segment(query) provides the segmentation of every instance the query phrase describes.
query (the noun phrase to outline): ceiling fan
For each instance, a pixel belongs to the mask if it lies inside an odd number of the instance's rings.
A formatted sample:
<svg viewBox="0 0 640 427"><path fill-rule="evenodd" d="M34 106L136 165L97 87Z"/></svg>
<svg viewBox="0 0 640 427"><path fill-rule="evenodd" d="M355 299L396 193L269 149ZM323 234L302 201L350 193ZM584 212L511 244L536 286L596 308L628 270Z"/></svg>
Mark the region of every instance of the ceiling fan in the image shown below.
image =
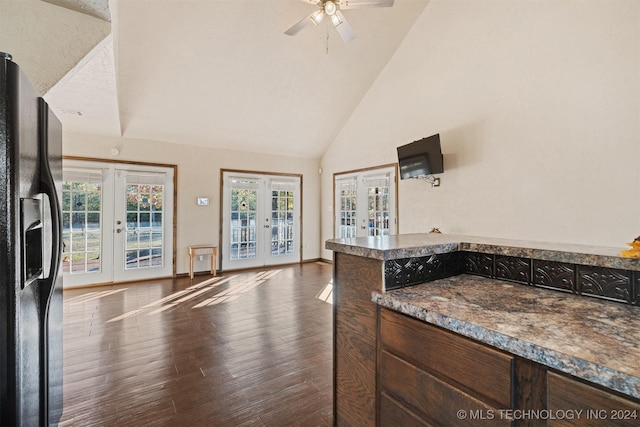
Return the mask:
<svg viewBox="0 0 640 427"><path fill-rule="evenodd" d="M323 19L326 14L344 42L348 42L355 38L355 33L340 10L363 8L368 7L389 7L393 6L394 0L301 0L315 5L319 8L301 20L286 31L285 34L290 35L295 35L301 30L309 24L313 23L317 26Z"/></svg>

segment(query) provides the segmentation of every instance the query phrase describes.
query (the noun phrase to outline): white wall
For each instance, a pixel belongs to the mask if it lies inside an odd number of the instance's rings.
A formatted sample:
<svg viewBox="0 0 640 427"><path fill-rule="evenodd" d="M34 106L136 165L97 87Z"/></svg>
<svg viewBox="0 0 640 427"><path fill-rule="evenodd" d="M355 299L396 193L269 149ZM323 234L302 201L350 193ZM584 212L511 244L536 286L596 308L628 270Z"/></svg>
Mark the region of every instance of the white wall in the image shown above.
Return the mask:
<svg viewBox="0 0 640 427"><path fill-rule="evenodd" d="M432 0L322 160L322 241L333 237L331 213L333 173L397 161L395 147L440 132L446 166L439 189L421 181L402 181L399 185L400 233L425 232L435 226L448 233L623 247L640 232L640 1L477 1ZM323 249L322 258L331 259L331 253Z"/></svg>
<svg viewBox="0 0 640 427"><path fill-rule="evenodd" d="M218 243L220 222L219 218L220 200L220 168L279 173L303 174L303 260L310 260L320 258L319 219L319 179L318 174L319 160L313 160L256 154L225 150L215 150L206 148L161 142L65 133L63 137L63 155L73 156L177 165L178 182L177 237L177 273L188 273L188 246L196 244ZM198 196L210 198L209 206L196 206L196 200ZM119 148L120 153L116 158L109 153L113 147ZM208 262L201 266L195 265L195 271L207 270Z"/></svg>

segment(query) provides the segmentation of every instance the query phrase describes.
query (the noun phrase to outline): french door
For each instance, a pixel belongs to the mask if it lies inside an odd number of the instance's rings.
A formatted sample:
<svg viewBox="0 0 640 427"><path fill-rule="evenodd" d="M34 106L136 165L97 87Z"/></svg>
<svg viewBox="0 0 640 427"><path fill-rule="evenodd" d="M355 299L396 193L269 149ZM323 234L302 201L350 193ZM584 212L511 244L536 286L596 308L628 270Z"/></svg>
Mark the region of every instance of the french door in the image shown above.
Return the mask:
<svg viewBox="0 0 640 427"><path fill-rule="evenodd" d="M173 275L173 168L136 165L127 165L71 160L65 160L63 166L62 214L63 222L63 269L65 287L79 286L97 283L129 281L169 276Z"/></svg>
<svg viewBox="0 0 640 427"><path fill-rule="evenodd" d="M343 173L334 175L334 190L335 238L371 237L397 234L396 207L396 192L397 172L395 166Z"/></svg>
<svg viewBox="0 0 640 427"><path fill-rule="evenodd" d="M301 260L301 240L300 231L301 181L299 176L284 176L222 171L222 238L221 251L223 268L228 269L247 268L298 262Z"/></svg>

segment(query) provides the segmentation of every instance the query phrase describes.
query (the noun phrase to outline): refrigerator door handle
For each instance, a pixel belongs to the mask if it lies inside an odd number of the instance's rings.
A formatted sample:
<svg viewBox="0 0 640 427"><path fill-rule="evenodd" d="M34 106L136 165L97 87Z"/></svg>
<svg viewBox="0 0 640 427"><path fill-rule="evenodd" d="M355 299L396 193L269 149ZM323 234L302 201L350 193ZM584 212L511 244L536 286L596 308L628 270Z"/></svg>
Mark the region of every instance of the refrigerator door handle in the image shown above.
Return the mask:
<svg viewBox="0 0 640 427"><path fill-rule="evenodd" d="M59 272L62 253L62 227L60 215L61 209L54 179L49 164L48 141L47 128L48 130L48 107L43 99L39 97L41 120L40 133L40 156L41 160L40 167L40 184L41 192L47 195L49 200L51 220L52 248L49 272L49 276L44 278L45 284L51 287L48 291L52 291Z"/></svg>
<svg viewBox="0 0 640 427"><path fill-rule="evenodd" d="M42 309L41 322L40 364L41 373L40 384L41 390L46 390L45 396L40 403L40 419L42 425L50 425L50 414L51 409L49 395L50 382L49 331L49 315L51 300L54 293L58 277L62 253L62 235L61 208L56 189L56 184L49 163L49 139L48 135L49 121L49 110L48 106L43 98L38 98L39 114L39 145L40 167L40 192L47 195L49 202L51 221L51 255L49 275L39 280L40 288L40 301Z"/></svg>
<svg viewBox="0 0 640 427"><path fill-rule="evenodd" d="M51 127L60 123L50 119L51 112L44 98L38 98L38 118L39 128L38 132L40 161L40 193L46 194L49 201L49 211L51 218L51 264L47 276L39 279L41 315L40 320L40 391L40 425L47 425L57 424L62 412L62 291L59 284L62 255L62 213L56 185L56 179L51 169L49 154L49 144L58 142L49 140ZM49 318L51 313L55 314L53 320ZM52 329L57 336L51 337Z"/></svg>

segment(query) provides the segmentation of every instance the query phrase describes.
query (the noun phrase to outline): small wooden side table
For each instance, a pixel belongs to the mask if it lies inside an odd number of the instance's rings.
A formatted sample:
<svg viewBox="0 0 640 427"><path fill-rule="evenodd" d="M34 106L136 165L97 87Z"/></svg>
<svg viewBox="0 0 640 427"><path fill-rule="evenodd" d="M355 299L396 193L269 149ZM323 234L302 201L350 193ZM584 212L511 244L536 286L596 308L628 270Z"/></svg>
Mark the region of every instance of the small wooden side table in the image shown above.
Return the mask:
<svg viewBox="0 0 640 427"><path fill-rule="evenodd" d="M217 246L213 245L195 245L188 247L189 251L190 262L189 267L189 274L191 279L195 278L194 277L194 260L195 256L199 256L206 255L210 256L210 262L211 274L215 276L217 268L217 255L218 253Z"/></svg>

